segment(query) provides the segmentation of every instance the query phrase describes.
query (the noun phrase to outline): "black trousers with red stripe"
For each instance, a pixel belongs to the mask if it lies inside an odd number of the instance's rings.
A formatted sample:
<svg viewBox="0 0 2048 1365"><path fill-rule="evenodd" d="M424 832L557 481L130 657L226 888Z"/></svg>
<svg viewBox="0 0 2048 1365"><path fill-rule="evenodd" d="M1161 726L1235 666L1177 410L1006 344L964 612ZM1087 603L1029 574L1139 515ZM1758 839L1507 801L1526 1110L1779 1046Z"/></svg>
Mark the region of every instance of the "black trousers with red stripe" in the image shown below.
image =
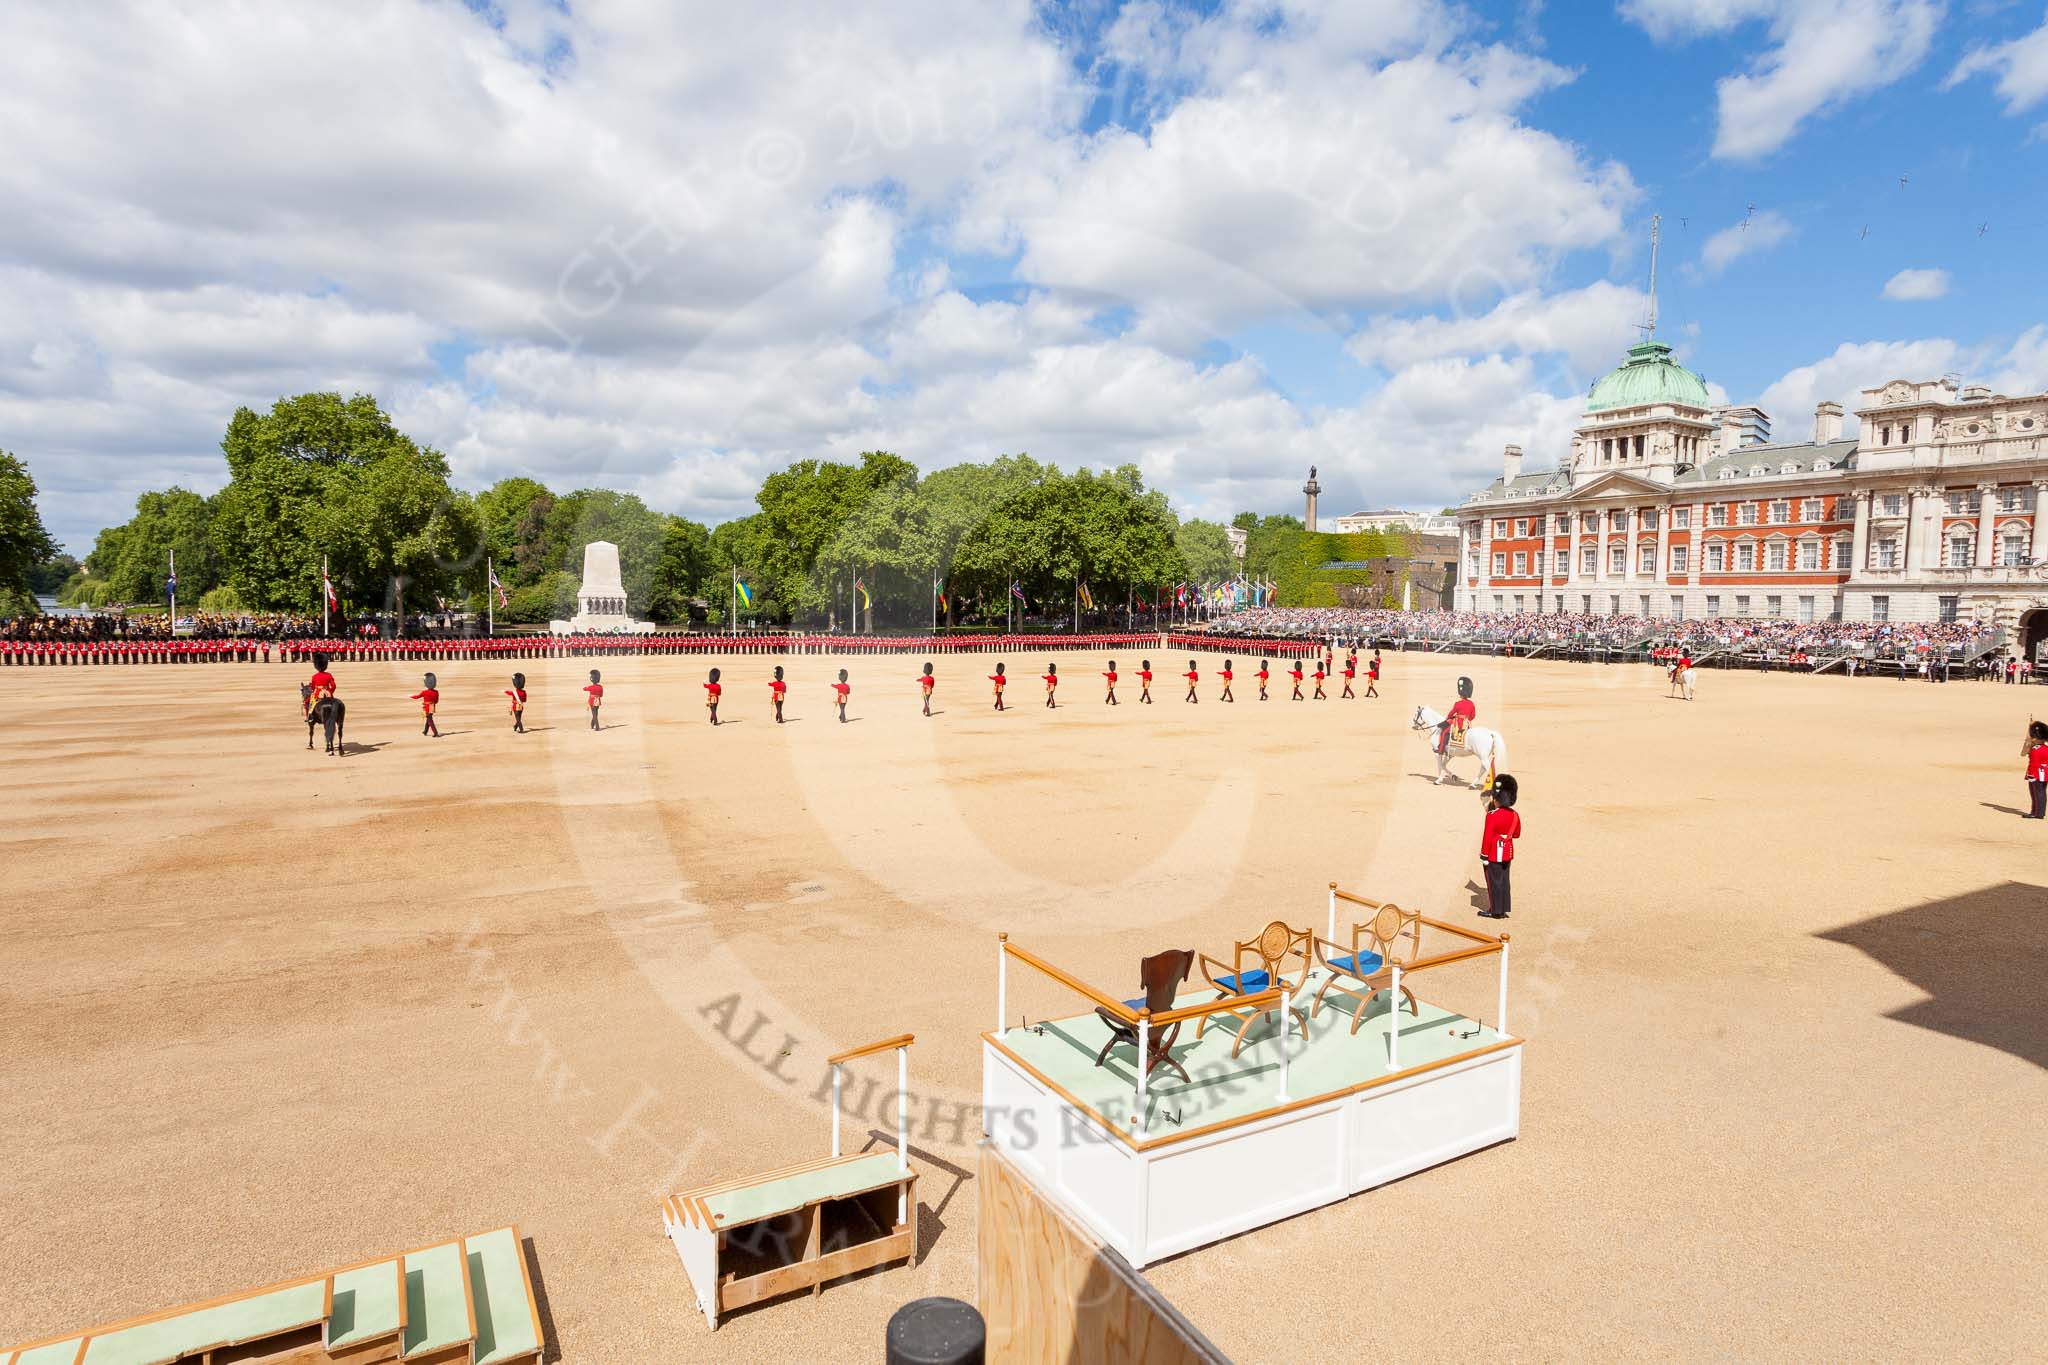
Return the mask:
<svg viewBox="0 0 2048 1365"><path fill-rule="evenodd" d="M1511 861L1481 860L1489 897L1489 909L1501 915L1508 915L1511 910L1510 874L1512 865Z"/></svg>

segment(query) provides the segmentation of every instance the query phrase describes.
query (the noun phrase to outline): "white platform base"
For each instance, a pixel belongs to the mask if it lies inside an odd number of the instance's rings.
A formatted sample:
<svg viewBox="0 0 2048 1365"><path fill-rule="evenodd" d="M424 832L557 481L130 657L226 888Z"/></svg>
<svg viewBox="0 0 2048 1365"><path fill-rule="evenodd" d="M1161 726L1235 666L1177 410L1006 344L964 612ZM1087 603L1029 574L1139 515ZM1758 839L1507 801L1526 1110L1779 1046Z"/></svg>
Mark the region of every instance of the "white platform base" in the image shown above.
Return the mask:
<svg viewBox="0 0 2048 1365"><path fill-rule="evenodd" d="M984 1134L1051 1198L1137 1267L1321 1206L1519 1135L1520 1041L1377 1085L1183 1138L1155 1133L1151 1140L1134 1144L985 1040L984 1045Z"/></svg>

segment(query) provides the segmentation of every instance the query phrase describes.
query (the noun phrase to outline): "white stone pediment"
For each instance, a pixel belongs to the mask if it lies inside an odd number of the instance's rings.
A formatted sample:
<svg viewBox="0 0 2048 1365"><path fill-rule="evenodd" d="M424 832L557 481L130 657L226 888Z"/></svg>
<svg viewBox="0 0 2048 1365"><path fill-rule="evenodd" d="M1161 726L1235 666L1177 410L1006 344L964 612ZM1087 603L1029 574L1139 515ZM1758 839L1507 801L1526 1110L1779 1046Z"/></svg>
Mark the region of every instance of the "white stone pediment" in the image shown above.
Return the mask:
<svg viewBox="0 0 2048 1365"><path fill-rule="evenodd" d="M1572 491L1574 502L1590 499L1633 499L1646 495L1665 496L1672 490L1652 480L1618 472L1607 472L1582 483Z"/></svg>

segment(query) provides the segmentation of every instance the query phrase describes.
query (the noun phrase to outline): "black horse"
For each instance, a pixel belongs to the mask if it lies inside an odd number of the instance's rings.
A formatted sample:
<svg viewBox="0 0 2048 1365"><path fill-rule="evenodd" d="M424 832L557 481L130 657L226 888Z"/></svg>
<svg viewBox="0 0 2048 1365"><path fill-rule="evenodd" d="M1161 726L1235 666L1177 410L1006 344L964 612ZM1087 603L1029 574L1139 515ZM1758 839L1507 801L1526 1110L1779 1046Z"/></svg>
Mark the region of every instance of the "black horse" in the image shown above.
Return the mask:
<svg viewBox="0 0 2048 1365"><path fill-rule="evenodd" d="M307 726L309 751L313 748L313 734L316 727L323 727L327 753L338 757L344 753L343 732L346 708L342 700L330 696L313 701L311 684L301 683L302 709Z"/></svg>

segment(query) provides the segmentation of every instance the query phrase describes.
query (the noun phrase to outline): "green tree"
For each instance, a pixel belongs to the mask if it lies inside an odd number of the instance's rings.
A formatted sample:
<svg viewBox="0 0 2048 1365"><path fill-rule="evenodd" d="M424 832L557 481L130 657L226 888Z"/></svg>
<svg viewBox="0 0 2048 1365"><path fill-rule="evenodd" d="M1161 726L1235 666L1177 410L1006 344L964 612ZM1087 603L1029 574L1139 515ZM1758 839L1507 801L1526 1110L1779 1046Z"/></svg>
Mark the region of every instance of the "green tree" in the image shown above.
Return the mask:
<svg viewBox="0 0 2048 1365"><path fill-rule="evenodd" d="M36 566L56 556L58 547L43 525L36 503L37 488L25 464L10 453L0 450L0 596L12 600L0 606L7 614L33 614L37 611L31 576Z"/></svg>
<svg viewBox="0 0 2048 1365"><path fill-rule="evenodd" d="M553 499L539 541L546 573L570 573L580 584L585 546L592 541L609 541L618 547L622 579L631 613L646 615L655 595L656 570L664 547L668 518L648 508L637 496L604 489L584 489Z"/></svg>
<svg viewBox="0 0 2048 1365"><path fill-rule="evenodd" d="M690 600L715 595L717 585L709 583L712 559L711 533L702 525L681 517L669 517L653 577L650 612L655 620L673 622L688 621Z"/></svg>
<svg viewBox="0 0 2048 1365"><path fill-rule="evenodd" d="M134 603L159 602L163 598L171 556L175 552L181 600L195 602L221 582L220 558L211 536L214 501L180 487L141 495L129 522L102 530L84 564L93 580L104 582L110 600Z"/></svg>
<svg viewBox="0 0 2048 1365"><path fill-rule="evenodd" d="M30 572L30 589L34 594L54 596L80 568L80 561L68 553L60 553L33 566Z"/></svg>
<svg viewBox="0 0 2048 1365"><path fill-rule="evenodd" d="M227 582L242 600L258 608L302 610L317 606L322 555L333 560L338 587L398 602L407 578L432 577L435 556L462 540L461 529L475 530L474 508L465 517L454 505L445 458L400 433L369 395L311 393L278 400L265 415L244 407L233 415L221 443L231 478L216 500L211 533ZM375 505L379 491L400 499L399 507Z"/></svg>
<svg viewBox="0 0 2048 1365"><path fill-rule="evenodd" d="M542 483L527 477L512 477L501 480L475 496L485 552L507 589L527 581L528 561L523 561L520 552L528 537L537 538L552 507L552 495Z"/></svg>
<svg viewBox="0 0 2048 1365"><path fill-rule="evenodd" d="M1180 525L1176 537L1176 545L1185 561L1187 579L1199 583L1218 583L1234 577L1238 566L1225 528L1216 522L1191 520Z"/></svg>
<svg viewBox="0 0 2048 1365"><path fill-rule="evenodd" d="M1250 511L1241 511L1233 517L1231 524L1233 528L1244 531L1248 533L1256 528L1259 523L1259 515Z"/></svg>

